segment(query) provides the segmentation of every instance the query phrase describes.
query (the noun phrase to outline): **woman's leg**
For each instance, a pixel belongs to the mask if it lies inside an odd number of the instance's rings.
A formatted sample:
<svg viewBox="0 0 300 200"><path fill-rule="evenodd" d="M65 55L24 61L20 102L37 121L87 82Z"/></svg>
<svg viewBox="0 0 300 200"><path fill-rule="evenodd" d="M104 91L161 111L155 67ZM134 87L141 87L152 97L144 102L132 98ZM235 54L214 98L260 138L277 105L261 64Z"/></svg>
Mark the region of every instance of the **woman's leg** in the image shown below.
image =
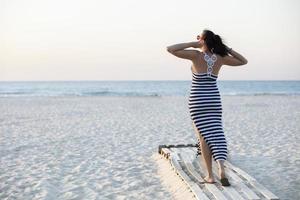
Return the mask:
<svg viewBox="0 0 300 200"><path fill-rule="evenodd" d="M213 182L214 180L212 170L212 155L208 145L206 143L204 139L199 132L196 127L193 121L193 124L195 131L200 139L201 152L202 158L204 161L206 166L207 172L208 175L205 178L205 180L209 182Z"/></svg>
<svg viewBox="0 0 300 200"><path fill-rule="evenodd" d="M224 161L225 160L217 160L217 161L219 168L219 173L220 179L222 186L229 186L231 185L226 176L225 176Z"/></svg>
<svg viewBox="0 0 300 200"><path fill-rule="evenodd" d="M224 161L222 160L217 160L219 170L219 174L220 178L225 178L226 177L225 174Z"/></svg>

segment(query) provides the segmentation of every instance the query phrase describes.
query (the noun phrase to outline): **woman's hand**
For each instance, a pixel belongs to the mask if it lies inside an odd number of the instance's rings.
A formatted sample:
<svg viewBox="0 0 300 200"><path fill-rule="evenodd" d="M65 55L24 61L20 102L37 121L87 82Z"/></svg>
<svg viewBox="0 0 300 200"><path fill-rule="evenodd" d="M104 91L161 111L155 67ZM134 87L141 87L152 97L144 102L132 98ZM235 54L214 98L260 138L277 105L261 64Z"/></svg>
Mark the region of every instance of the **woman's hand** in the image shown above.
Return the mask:
<svg viewBox="0 0 300 200"><path fill-rule="evenodd" d="M197 48L202 48L203 45L201 40L193 42L191 42L192 46L192 47Z"/></svg>
<svg viewBox="0 0 300 200"><path fill-rule="evenodd" d="M225 47L229 54L232 52L229 52L233 49L227 46L226 44Z"/></svg>

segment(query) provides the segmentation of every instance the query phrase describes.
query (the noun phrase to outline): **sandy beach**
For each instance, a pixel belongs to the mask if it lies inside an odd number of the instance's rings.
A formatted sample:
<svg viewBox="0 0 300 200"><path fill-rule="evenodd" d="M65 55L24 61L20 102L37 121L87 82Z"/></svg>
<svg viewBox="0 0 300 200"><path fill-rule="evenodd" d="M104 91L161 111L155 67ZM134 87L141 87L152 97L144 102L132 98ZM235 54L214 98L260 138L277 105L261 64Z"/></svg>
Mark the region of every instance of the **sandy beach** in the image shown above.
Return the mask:
<svg viewBox="0 0 300 200"><path fill-rule="evenodd" d="M98 97L12 97L0 98L0 199L131 199L173 199L170 193L161 183L156 164L151 157L156 153L158 144L196 143L196 136L193 130L188 110L188 98L181 96L143 97ZM259 96L222 96L224 131L228 141L229 159L235 164L246 171L282 199L295 199L300 197L299 185L300 181L300 96L278 95L263 95Z"/></svg>

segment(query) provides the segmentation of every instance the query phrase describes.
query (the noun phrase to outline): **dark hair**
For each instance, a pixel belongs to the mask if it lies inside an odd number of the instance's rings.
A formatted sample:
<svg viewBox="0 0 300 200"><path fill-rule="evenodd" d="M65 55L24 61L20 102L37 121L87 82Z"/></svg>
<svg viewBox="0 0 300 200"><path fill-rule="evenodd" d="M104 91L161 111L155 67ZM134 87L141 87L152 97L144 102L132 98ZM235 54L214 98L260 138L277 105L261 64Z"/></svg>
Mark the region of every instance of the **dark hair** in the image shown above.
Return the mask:
<svg viewBox="0 0 300 200"><path fill-rule="evenodd" d="M215 34L211 31L207 29L204 29L203 32L204 40L209 50L213 53L215 53L221 55L223 57L227 55L228 55L228 47L224 44L223 43L222 38L218 35Z"/></svg>

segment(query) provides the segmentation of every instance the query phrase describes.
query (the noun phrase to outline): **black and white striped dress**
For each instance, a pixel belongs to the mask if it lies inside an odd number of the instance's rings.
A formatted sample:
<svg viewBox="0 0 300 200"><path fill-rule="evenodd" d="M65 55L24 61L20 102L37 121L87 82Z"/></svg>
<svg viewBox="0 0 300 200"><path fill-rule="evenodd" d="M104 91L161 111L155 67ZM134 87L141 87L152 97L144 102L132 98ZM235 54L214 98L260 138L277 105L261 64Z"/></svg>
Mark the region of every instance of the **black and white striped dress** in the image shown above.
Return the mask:
<svg viewBox="0 0 300 200"><path fill-rule="evenodd" d="M215 161L220 160L227 160L227 144L223 129L222 122L222 110L221 99L219 91L217 85L217 76L211 73L196 73L192 71L192 82L190 90L189 101L189 109L191 118L199 132L202 136L209 147L212 153L212 155Z"/></svg>

